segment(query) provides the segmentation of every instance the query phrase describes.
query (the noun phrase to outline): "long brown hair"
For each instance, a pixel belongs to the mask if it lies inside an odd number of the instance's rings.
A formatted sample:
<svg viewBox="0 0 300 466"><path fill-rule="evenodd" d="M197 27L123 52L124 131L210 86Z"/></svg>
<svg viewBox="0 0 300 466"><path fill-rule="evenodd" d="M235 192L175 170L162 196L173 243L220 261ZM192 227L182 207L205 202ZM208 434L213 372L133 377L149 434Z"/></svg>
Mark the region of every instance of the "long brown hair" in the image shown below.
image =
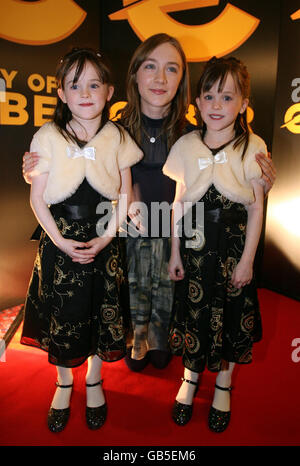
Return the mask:
<svg viewBox="0 0 300 466"><path fill-rule="evenodd" d="M64 90L65 79L70 70L75 67L75 72L73 82L74 85L78 80L87 62L90 62L94 67L102 83L110 85L112 84L112 78L110 69L100 54L92 49L88 48L74 48L64 56L60 61L57 67L56 74L57 86ZM74 133L70 132L68 128L68 124L72 118L71 112L66 103L65 104L59 97L57 103L53 116L53 120L61 134L67 139L69 139L77 143L81 143L84 141L79 141ZM109 119L109 113L110 105L107 101L102 112L101 122L98 131L106 124Z"/></svg>
<svg viewBox="0 0 300 466"><path fill-rule="evenodd" d="M164 33L160 33L150 37L138 46L131 60L127 75L127 105L120 111L121 121L138 143L141 141L141 116L140 97L136 80L136 74L141 65L148 57L151 52L159 46L163 44L168 43L175 47L181 57L183 69L183 74L175 96L171 104L170 110L165 120L163 129L167 137L168 148L181 136L186 122L185 116L187 112L190 99L190 92L189 75L186 57L181 45L177 39Z"/></svg>
<svg viewBox="0 0 300 466"><path fill-rule="evenodd" d="M223 58L218 58L214 57L208 61L199 80L197 87L197 97L203 92L208 92L216 82L219 82L218 92L221 92L225 84L228 74L231 74L241 94L243 99L250 99L250 76L246 66L239 60L233 57ZM247 121L247 114L246 110L241 114L239 113L236 119L234 127L236 139L234 143L234 149L243 145L243 150L242 157L243 157L247 149L249 141L249 136L251 129ZM206 130L206 124L202 121L200 113L196 105L196 118L198 123L201 128L202 138L204 137Z"/></svg>

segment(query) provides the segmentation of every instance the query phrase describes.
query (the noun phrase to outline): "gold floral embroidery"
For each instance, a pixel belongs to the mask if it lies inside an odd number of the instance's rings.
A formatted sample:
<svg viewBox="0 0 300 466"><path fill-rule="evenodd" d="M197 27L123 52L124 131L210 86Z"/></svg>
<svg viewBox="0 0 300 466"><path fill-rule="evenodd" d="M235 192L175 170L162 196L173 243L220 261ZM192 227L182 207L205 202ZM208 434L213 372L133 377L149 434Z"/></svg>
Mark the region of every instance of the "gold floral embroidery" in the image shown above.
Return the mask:
<svg viewBox="0 0 300 466"><path fill-rule="evenodd" d="M55 247L44 231L41 238L27 298L26 311L31 320L33 315L36 323L33 328L34 335L30 330L28 335L24 335L24 339L32 341L34 345L49 351L49 360L56 364L57 359L71 365L73 356L76 366L90 355L89 351L93 351L105 360L118 360L124 353L125 343L124 339L125 335L122 315L123 311L120 290L125 281L119 250L119 238L114 238L109 247L103 252L105 258L92 264L82 265L74 264L69 257ZM69 223L65 218L59 218L56 222L61 233L66 237L75 238L82 241L86 238L90 238L90 229L95 227L91 222L83 223L77 222ZM92 289L95 285L95 296L86 294L86 304L82 292L86 284ZM98 307L93 303L99 301ZM108 270L105 264L109 264Z"/></svg>

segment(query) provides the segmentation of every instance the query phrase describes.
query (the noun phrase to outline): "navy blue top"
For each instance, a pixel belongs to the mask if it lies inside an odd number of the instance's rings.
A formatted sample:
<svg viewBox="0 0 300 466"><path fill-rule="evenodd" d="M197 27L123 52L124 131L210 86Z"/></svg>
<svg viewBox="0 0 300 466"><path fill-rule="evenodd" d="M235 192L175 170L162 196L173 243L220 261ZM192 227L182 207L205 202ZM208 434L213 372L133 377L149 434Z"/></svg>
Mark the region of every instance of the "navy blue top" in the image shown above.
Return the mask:
<svg viewBox="0 0 300 466"><path fill-rule="evenodd" d="M162 214L160 214L160 218L155 220L154 225L151 225L151 204L156 203L167 202L170 206L174 199L176 186L176 182L163 174L162 169L166 161L168 155L167 140L166 136L162 134L162 130L164 119L152 119L142 114L142 123L144 131L142 129L142 137L140 146L144 153L143 159L135 165L131 167L133 188L135 200L143 202L147 206L148 212L148 232L142 236L159 237L164 236L165 228L162 232ZM184 131L185 134L196 129L195 127L187 121ZM150 137L157 138L154 143L150 143Z"/></svg>

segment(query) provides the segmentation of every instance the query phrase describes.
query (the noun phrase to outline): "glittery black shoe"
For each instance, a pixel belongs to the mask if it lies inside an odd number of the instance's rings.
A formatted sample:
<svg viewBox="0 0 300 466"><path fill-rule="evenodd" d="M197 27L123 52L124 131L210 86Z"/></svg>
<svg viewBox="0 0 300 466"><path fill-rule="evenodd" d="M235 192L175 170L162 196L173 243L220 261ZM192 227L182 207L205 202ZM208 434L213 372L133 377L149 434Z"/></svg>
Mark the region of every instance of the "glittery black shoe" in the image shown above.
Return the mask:
<svg viewBox="0 0 300 466"><path fill-rule="evenodd" d="M193 406L193 404L190 405L181 403L176 400L175 401L172 411L172 418L175 423L180 426L183 426L187 424L190 420L192 416ZM181 378L181 380L196 386L196 389L194 393L194 397L195 397L199 387L199 383L183 378Z"/></svg>
<svg viewBox="0 0 300 466"><path fill-rule="evenodd" d="M62 431L65 427L68 421L70 413L70 407L63 409L56 409L52 407L49 408L47 420L48 427L51 432L57 433ZM56 381L56 386L60 388L70 388L74 385L73 384L69 385L61 385L57 382Z"/></svg>
<svg viewBox="0 0 300 466"><path fill-rule="evenodd" d="M231 415L231 411L222 411L217 409L212 406L211 407L209 412L208 421L209 429L216 433L221 433L225 431L229 424ZM233 387L224 388L226 387L221 387L215 384L215 388L225 391L231 391Z"/></svg>
<svg viewBox="0 0 300 466"><path fill-rule="evenodd" d="M90 429L94 430L98 429L103 426L107 416L107 405L105 402L104 404L98 407L94 407L94 408L86 406L86 420L87 424ZM103 379L98 382L94 384L86 384L87 387L93 387L103 383Z"/></svg>

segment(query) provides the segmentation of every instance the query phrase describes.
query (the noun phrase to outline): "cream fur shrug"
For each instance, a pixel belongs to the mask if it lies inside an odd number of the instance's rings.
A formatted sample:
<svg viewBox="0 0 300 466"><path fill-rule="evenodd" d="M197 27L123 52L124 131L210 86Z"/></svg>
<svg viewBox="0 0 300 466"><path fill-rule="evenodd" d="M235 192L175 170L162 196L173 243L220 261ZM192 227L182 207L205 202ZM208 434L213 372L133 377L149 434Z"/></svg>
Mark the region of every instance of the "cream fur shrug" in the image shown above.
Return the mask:
<svg viewBox="0 0 300 466"><path fill-rule="evenodd" d="M183 184L185 188L181 201L188 201L194 203L201 199L212 183L219 192L234 202L241 203L245 205L251 204L254 200L253 188L250 182L251 179L259 179L262 174L261 170L255 159L255 154L259 152L267 153L267 149L263 140L258 136L250 133L249 144L243 160L241 159L242 148L233 149L234 141L227 145L224 149L213 157L211 150L203 143L198 129L181 137L174 145L171 150L163 169L163 173L174 180ZM216 160L223 160L223 163L216 163Z"/></svg>
<svg viewBox="0 0 300 466"><path fill-rule="evenodd" d="M83 148L91 147L95 149L95 160L89 160L84 157L72 158L68 157L68 147L73 146L78 147L75 143L67 141L58 130L53 122L47 122L34 135L30 148L30 152L37 152L40 156L39 161L33 172L33 176L45 173L49 174L43 197L47 204L55 204L61 202L73 194L85 178L94 189L111 200L118 199L121 182L120 171L135 164L143 157L143 153L125 130L123 130L124 136L122 141L118 128L111 122L107 122L103 128Z"/></svg>

